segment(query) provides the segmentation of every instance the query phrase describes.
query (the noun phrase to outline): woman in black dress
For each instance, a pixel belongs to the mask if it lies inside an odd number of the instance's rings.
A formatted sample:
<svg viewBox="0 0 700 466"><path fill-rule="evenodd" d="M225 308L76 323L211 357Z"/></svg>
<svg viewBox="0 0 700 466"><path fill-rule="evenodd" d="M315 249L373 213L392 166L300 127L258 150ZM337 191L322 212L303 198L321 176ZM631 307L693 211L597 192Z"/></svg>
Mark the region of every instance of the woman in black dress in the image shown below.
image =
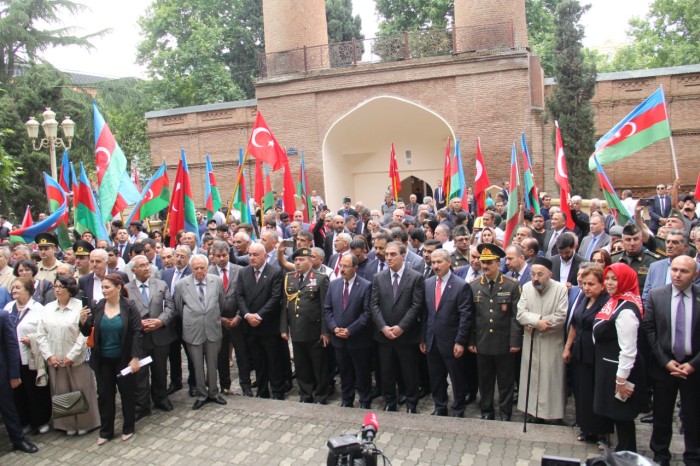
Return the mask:
<svg viewBox="0 0 700 466"><path fill-rule="evenodd" d="M580 271L579 283L586 297L578 301L577 305L573 312L572 320L567 340L563 354L564 361L573 365L574 377L574 392L577 423L581 430L577 440L593 442L607 439L608 434L613 433L613 426L610 418L598 415L593 410L595 353L593 339L593 325L597 314L610 297L605 290L603 282L603 269L595 264Z"/></svg>
<svg viewBox="0 0 700 466"><path fill-rule="evenodd" d="M625 263L615 263L605 268L604 285L611 297L596 316L593 331L595 346L595 382L593 410L596 414L610 418L614 422L618 441L616 451L629 451L636 452L636 434L634 420L647 404L647 396L644 361L638 350L643 309L636 272Z"/></svg>

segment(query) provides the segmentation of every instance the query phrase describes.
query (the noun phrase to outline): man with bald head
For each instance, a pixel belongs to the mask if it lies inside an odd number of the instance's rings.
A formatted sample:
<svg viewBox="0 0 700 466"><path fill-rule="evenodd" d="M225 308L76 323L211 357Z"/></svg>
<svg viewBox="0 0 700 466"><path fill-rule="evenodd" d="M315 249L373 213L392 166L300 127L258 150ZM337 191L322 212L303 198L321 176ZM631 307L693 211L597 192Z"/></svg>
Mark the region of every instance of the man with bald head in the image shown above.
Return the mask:
<svg viewBox="0 0 700 466"><path fill-rule="evenodd" d="M342 233L351 233L345 229L345 218L341 215L336 215L332 217L331 231L330 229L325 236L323 247L326 259L326 266L332 255L336 253L335 244L336 236Z"/></svg>

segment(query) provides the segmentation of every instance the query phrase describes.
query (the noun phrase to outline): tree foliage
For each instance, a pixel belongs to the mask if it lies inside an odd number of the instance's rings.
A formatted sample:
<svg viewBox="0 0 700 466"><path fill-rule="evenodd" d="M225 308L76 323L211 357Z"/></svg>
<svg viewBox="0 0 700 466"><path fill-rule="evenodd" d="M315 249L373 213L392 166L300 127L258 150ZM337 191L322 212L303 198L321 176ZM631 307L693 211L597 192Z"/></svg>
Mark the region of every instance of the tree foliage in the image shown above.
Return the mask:
<svg viewBox="0 0 700 466"><path fill-rule="evenodd" d="M700 3L696 0L654 0L651 4L647 15L643 18L635 17L630 20L630 28L627 33L632 42L616 51L611 60L606 57L599 62L606 71L615 71L635 69L644 69L700 63Z"/></svg>
<svg viewBox="0 0 700 466"><path fill-rule="evenodd" d="M554 71L554 52L555 12L557 7L561 0L526 0L526 11L527 19L529 44L534 53L540 57L545 76L552 76Z"/></svg>
<svg viewBox="0 0 700 466"><path fill-rule="evenodd" d="M592 175L588 168L588 160L594 149L595 142L594 111L590 103L595 91L596 68L594 64L585 60L582 42L584 31L580 23L581 16L588 10L589 6L582 7L578 0L561 0L555 13L554 66L554 76L556 83L546 104L553 119L559 121L566 152L572 192L584 196L590 195L592 183Z"/></svg>
<svg viewBox="0 0 700 466"><path fill-rule="evenodd" d="M326 0L326 11L328 38L330 43L349 41L353 39L365 39L361 32L361 18L359 15L353 16L352 11L352 0Z"/></svg>
<svg viewBox="0 0 700 466"><path fill-rule="evenodd" d="M427 29L444 29L453 23L454 13L454 0L376 0L376 10L381 19L379 26L379 35L383 36Z"/></svg>

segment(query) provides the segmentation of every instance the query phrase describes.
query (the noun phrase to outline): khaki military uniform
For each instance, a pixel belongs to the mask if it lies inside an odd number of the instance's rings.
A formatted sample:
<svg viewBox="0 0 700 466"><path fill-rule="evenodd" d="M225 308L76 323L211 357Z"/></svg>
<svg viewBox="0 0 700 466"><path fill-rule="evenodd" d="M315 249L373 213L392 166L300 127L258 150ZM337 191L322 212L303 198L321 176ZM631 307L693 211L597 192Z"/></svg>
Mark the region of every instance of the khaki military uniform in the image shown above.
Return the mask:
<svg viewBox="0 0 700 466"><path fill-rule="evenodd" d="M626 264L633 268L638 275L639 289L643 290L647 275L651 264L663 258L660 254L644 250L640 255L633 257L627 255L625 251L623 251L613 254L611 257L613 263L621 262Z"/></svg>

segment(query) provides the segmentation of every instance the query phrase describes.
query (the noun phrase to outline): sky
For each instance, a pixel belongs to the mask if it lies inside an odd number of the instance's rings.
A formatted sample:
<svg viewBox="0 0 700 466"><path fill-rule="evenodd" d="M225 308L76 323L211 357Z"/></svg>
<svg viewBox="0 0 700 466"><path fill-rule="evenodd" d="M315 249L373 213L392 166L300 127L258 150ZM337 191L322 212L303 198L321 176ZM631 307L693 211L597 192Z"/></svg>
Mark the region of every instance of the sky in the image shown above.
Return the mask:
<svg viewBox="0 0 700 466"><path fill-rule="evenodd" d="M95 47L90 51L75 47L63 47L46 51L42 56L59 69L103 76L116 77L146 77L145 68L135 63L137 45L141 39L137 22L139 17L145 14L147 7L151 4L151 0L122 0L118 2L101 0L77 0L88 7L85 12L65 18L60 26L74 28L74 35L83 35L104 29L112 29L109 34L92 40ZM603 47L610 43L621 43L625 41L629 17L645 15L651 0L587 0L592 6L582 21L586 29L585 46L596 48ZM374 0L353 0L354 13L362 16L363 32L366 38L375 37L377 20L374 10Z"/></svg>

